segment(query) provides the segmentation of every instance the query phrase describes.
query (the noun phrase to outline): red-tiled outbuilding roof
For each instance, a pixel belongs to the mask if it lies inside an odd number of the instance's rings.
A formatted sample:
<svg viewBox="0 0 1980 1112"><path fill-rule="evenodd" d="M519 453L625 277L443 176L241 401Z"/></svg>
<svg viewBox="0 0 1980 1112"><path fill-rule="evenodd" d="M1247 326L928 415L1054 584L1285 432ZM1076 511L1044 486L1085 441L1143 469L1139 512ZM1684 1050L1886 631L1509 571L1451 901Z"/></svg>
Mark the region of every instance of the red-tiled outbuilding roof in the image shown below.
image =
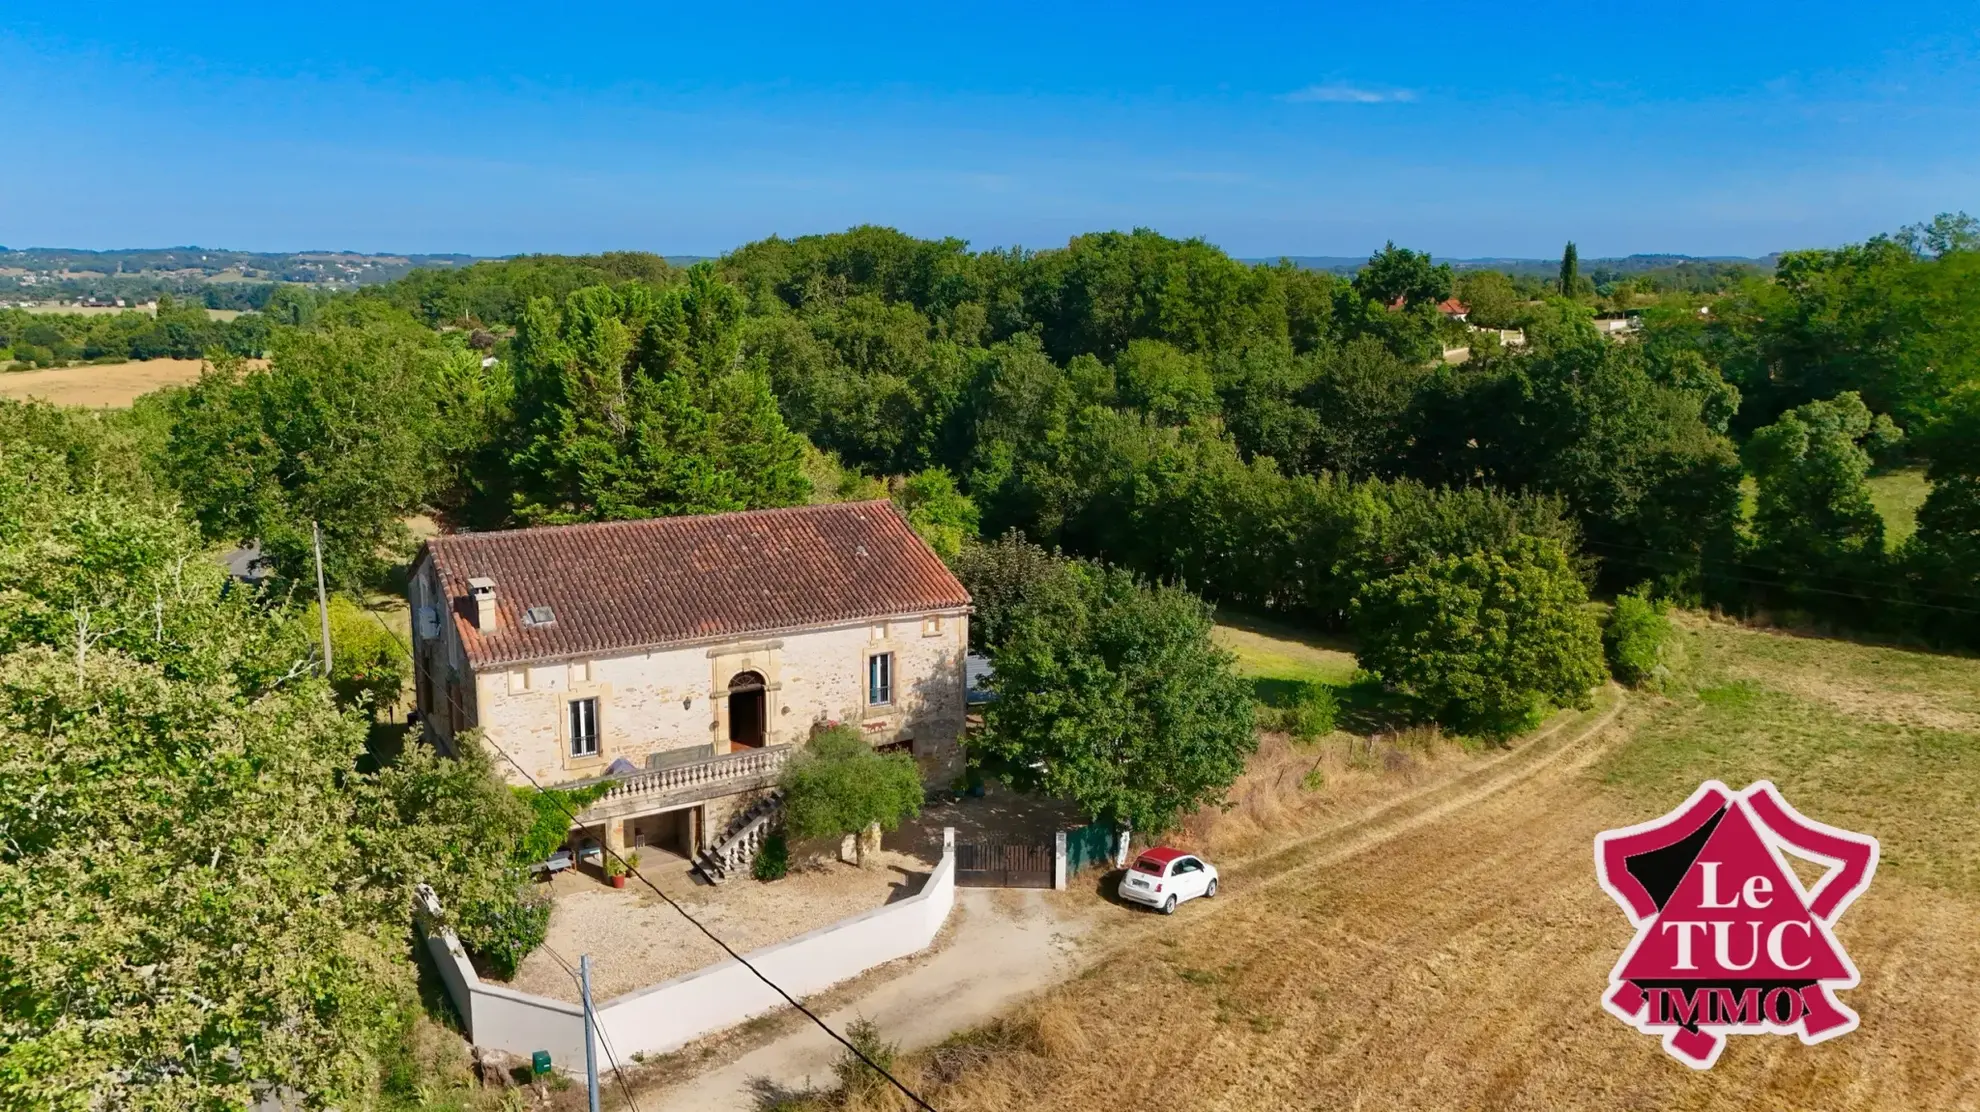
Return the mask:
<svg viewBox="0 0 1980 1112"><path fill-rule="evenodd" d="M889 501L873 501L720 514L449 535L427 541L421 559L430 558L470 662L477 667L634 651L674 644L964 608L971 598L934 552L916 535ZM495 582L497 629L479 632L467 581L483 576ZM547 606L548 624L525 624L526 611Z"/></svg>

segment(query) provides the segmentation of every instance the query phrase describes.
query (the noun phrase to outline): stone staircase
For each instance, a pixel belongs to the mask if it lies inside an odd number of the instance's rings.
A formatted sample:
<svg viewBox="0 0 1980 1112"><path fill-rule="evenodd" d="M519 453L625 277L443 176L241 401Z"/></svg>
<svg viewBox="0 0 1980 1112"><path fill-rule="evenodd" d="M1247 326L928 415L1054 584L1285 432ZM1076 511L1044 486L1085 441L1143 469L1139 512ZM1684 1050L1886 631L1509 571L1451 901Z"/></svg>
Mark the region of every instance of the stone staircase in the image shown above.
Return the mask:
<svg viewBox="0 0 1980 1112"><path fill-rule="evenodd" d="M782 808L782 792L770 791L734 816L722 836L703 852L694 869L711 883L719 885L739 874L747 873L767 837L774 830Z"/></svg>

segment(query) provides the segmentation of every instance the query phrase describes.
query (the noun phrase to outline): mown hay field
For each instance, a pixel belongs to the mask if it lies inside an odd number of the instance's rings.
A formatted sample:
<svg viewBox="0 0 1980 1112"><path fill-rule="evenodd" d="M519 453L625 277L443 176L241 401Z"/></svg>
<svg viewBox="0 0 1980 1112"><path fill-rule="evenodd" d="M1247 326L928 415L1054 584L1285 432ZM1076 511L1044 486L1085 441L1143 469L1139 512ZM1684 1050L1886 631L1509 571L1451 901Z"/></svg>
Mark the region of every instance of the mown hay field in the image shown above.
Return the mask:
<svg viewBox="0 0 1980 1112"><path fill-rule="evenodd" d="M909 1057L905 1065L944 1112L1199 1109L1928 1109L1980 1107L1980 1019L1972 1000L1980 962L1980 661L1760 632L1685 618L1681 630L1691 678L1682 692L1607 699L1511 752L1452 762L1411 800L1344 826L1315 810L1306 836L1280 831L1265 849L1226 867L1226 893L1167 919L1110 904L1099 911L1110 955L1001 1023ZM1714 1070L1695 1073L1604 1012L1598 1002L1631 928L1593 879L1592 840L1599 831L1659 816L1711 776L1737 787L1768 777L1808 816L1880 837L1884 856L1873 885L1844 915L1836 932L1863 974L1841 998L1863 1016L1860 1030L1812 1048L1783 1037L1735 1037Z"/></svg>
<svg viewBox="0 0 1980 1112"><path fill-rule="evenodd" d="M157 359L0 373L0 397L19 399L36 398L61 405L119 408L130 406L137 397L165 387L189 383L197 379L206 364L204 360L161 358ZM247 360L247 365L260 365L261 360Z"/></svg>

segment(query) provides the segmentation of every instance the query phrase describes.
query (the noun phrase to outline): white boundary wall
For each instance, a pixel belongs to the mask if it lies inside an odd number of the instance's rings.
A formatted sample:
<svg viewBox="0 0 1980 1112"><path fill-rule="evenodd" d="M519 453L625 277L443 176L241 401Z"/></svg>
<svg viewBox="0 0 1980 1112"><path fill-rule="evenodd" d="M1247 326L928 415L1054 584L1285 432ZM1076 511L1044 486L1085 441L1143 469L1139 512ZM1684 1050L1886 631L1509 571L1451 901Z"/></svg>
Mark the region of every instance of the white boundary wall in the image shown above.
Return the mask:
<svg viewBox="0 0 1980 1112"><path fill-rule="evenodd" d="M751 965L800 1000L880 965L925 950L944 925L955 901L954 831L944 830L944 855L916 895L744 955ZM637 1053L666 1053L700 1037L785 1006L783 999L733 959L636 991L595 1006L599 1029L621 1064ZM559 1070L581 1071L584 1058L582 1010L577 1005L523 993L481 981L451 930L430 933L424 940L474 1044L528 1058L535 1050L548 1050ZM425 916L440 910L429 888L420 886L418 906Z"/></svg>

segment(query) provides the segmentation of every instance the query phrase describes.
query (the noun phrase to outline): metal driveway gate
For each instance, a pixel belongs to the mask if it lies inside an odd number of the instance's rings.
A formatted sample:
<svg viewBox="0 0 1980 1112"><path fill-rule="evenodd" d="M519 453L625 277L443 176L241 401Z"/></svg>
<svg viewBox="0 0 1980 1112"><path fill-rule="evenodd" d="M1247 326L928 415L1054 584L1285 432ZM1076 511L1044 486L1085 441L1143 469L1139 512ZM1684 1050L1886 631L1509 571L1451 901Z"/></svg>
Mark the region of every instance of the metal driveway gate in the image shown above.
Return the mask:
<svg viewBox="0 0 1980 1112"><path fill-rule="evenodd" d="M976 843L956 845L956 884L965 887L1053 888L1055 847L1048 845L1019 845Z"/></svg>

